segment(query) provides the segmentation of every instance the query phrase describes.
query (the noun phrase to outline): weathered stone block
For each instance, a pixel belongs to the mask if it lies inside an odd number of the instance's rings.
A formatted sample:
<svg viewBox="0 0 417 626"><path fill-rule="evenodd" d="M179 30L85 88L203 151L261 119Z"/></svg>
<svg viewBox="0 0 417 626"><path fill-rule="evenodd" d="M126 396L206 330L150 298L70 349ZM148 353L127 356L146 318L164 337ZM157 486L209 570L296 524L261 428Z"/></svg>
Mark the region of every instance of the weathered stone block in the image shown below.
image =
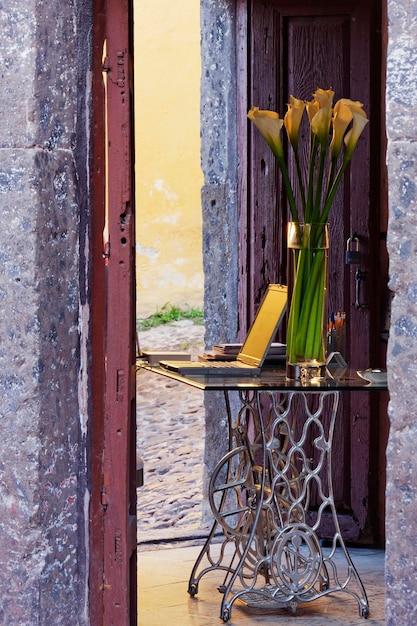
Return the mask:
<svg viewBox="0 0 417 626"><path fill-rule="evenodd" d="M85 219L81 219L80 198L84 198L83 217L87 217L88 206L84 190L79 190L79 181L85 181L86 149L85 103L88 56L85 52L89 40L82 31L88 32L90 23L85 19L87 2L58 4L50 2L4 0L0 13L1 42L0 155L0 347L0 549L2 556L0 579L1 608L0 624L86 624L87 588L87 566L85 533L88 503L85 415L78 398L88 396L79 390L84 383L80 352L81 321L84 263L80 263L80 244Z"/></svg>
<svg viewBox="0 0 417 626"><path fill-rule="evenodd" d="M417 24L417 17L415 12L414 3L407 0L388 1L389 34L387 56L386 90L387 100L387 135L391 141L414 141L416 136L415 120L417 113L417 105L415 95L415 87L417 79L417 48L415 44L415 35Z"/></svg>
<svg viewBox="0 0 417 626"><path fill-rule="evenodd" d="M13 615L19 622L29 624L34 613L44 617L42 623L62 624L74 609L74 596L77 592L77 580L83 568L84 524L79 517L79 498L84 480L78 399L79 359L78 207L75 198L75 173L71 155L67 152L33 150L0 151L0 200L3 228L0 232L1 265L0 270L0 434L1 447L0 498L4 504L0 521L0 546L3 564L0 579L4 615ZM61 608L63 622L55 615L57 607L53 598L57 599Z"/></svg>
<svg viewBox="0 0 417 626"><path fill-rule="evenodd" d="M414 443L417 437L417 425L410 416L408 424L399 432L392 432L387 452L387 500L391 505L387 507L386 524L387 535L386 548L386 620L388 626L397 626L397 624L411 624L416 622L417 616L417 592L416 583L417 561L417 532L415 526L415 521L417 514L417 486L415 478L416 467Z"/></svg>

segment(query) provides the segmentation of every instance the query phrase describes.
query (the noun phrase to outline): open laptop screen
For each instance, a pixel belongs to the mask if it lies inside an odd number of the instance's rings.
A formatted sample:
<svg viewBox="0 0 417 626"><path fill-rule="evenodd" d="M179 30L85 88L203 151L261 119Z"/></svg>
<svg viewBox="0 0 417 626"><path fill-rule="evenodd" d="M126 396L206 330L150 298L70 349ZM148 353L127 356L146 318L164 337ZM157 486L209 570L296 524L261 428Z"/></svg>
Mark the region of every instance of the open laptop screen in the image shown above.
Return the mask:
<svg viewBox="0 0 417 626"><path fill-rule="evenodd" d="M277 329L281 322L286 311L287 299L287 287L282 285L274 284L270 284L260 306L237 359L241 362L259 367L262 365Z"/></svg>

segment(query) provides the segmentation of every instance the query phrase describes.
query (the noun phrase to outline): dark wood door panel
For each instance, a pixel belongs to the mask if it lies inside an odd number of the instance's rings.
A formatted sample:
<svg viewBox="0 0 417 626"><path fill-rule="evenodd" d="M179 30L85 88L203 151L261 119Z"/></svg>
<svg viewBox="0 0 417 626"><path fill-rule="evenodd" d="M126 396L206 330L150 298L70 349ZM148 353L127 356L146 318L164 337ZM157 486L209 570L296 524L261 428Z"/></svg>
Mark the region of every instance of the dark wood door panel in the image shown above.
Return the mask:
<svg viewBox="0 0 417 626"><path fill-rule="evenodd" d="M380 230L384 217L384 204L381 197L378 172L371 170L371 157L380 153L381 114L378 108L381 92L380 47L373 45L378 36L378 12L375 0L347 3L343 2L263 1L253 0L244 8L240 2L240 26L247 20L249 39L246 59L241 46L238 56L240 67L246 65L248 80L238 88L240 135L248 150L244 155L241 147L241 164L246 164L247 174L240 197L240 306L241 332L243 336L256 311L268 282L286 282L286 227L288 212L277 169L269 147L257 131L246 124L246 112L252 105L285 113L290 94L307 100L318 87L335 90L335 100L345 97L361 101L371 121L361 138L350 167L336 197L330 218L331 248L329 266L329 310L344 310L347 314L345 357L354 368L362 369L380 361L379 322L381 294L380 263ZM343 395L336 428L333 467L335 498L347 524L350 518L349 537L358 539L369 534L369 489L371 430L372 416L378 408L367 393ZM346 240L354 233L358 234L362 256L361 269L365 278L361 285L361 307L355 307L356 293L355 273L358 267L345 265Z"/></svg>

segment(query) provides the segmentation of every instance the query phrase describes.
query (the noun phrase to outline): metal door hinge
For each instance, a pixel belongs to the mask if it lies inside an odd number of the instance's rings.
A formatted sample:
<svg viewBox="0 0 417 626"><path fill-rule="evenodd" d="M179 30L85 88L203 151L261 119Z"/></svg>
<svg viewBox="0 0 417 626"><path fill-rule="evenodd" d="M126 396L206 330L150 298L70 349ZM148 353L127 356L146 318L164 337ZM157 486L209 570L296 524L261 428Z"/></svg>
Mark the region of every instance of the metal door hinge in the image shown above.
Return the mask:
<svg viewBox="0 0 417 626"><path fill-rule="evenodd" d="M109 502L106 492L105 487L103 487L101 491L101 504L104 509L107 509Z"/></svg>
<svg viewBox="0 0 417 626"><path fill-rule="evenodd" d="M102 71L105 72L109 72L110 70L110 62L109 57L107 54L103 59Z"/></svg>
<svg viewBox="0 0 417 626"><path fill-rule="evenodd" d="M110 256L110 242L105 242L102 257L104 259L108 259Z"/></svg>

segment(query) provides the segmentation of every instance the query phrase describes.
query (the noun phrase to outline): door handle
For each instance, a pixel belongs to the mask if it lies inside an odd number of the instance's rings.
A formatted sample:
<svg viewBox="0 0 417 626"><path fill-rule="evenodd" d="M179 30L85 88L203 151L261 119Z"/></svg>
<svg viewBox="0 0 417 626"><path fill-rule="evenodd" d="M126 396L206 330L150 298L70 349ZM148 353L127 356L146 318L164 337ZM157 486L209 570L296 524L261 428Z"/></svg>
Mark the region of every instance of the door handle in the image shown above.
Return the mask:
<svg viewBox="0 0 417 626"><path fill-rule="evenodd" d="M355 303L352 305L357 309L363 308L365 305L361 304L360 299L360 291L361 284L365 277L365 273L362 269L357 269L355 275Z"/></svg>

